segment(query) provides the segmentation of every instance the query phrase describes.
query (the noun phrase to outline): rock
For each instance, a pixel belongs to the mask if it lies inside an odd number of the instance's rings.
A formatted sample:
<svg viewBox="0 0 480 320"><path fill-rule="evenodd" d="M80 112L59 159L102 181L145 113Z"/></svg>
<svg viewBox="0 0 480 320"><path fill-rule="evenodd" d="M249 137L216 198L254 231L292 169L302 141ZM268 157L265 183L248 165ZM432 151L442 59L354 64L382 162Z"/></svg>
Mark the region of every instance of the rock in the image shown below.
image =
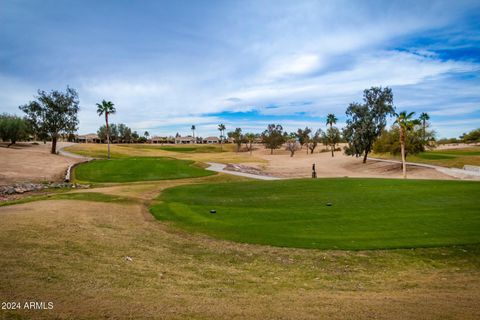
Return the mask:
<svg viewBox="0 0 480 320"><path fill-rule="evenodd" d="M131 257L127 256L125 258L126 261L132 262L133 260Z"/></svg>

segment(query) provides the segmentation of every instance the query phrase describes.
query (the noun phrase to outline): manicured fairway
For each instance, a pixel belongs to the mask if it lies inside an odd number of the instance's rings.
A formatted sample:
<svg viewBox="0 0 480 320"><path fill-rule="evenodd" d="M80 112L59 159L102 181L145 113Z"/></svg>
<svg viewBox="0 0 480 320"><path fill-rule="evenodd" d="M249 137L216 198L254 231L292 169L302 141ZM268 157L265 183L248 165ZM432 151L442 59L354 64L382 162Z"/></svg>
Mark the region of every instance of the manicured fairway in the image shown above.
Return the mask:
<svg viewBox="0 0 480 320"><path fill-rule="evenodd" d="M193 165L193 161L179 160L168 158L129 158L110 160L97 160L80 165L74 170L75 179L82 181L97 182L122 182L145 181L186 178L206 176L214 174L214 173Z"/></svg>
<svg viewBox="0 0 480 320"><path fill-rule="evenodd" d="M157 219L172 221L177 225L190 231L199 231L215 237L242 242L291 247L334 249L370 249L424 247L480 243L480 183L463 181L403 180L385 179L303 179L301 180L261 181L218 184L188 185L165 190L151 210ZM213 215L211 209L217 210Z"/></svg>
<svg viewBox="0 0 480 320"><path fill-rule="evenodd" d="M160 149L166 151L176 152L187 153L208 153L221 152L221 150L219 146L204 145L199 145L194 146L163 146L158 149Z"/></svg>

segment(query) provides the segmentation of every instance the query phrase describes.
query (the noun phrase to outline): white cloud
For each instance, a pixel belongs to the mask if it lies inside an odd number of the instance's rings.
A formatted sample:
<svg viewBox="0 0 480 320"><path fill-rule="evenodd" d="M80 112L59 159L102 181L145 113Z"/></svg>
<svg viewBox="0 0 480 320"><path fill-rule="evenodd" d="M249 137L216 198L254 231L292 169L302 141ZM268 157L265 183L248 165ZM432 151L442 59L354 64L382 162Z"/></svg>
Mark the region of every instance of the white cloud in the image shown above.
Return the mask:
<svg viewBox="0 0 480 320"><path fill-rule="evenodd" d="M463 105L452 105L447 108L438 109L430 111L429 112L430 115L437 116L454 116L470 114L476 112L480 111L480 103L475 103L477 104Z"/></svg>

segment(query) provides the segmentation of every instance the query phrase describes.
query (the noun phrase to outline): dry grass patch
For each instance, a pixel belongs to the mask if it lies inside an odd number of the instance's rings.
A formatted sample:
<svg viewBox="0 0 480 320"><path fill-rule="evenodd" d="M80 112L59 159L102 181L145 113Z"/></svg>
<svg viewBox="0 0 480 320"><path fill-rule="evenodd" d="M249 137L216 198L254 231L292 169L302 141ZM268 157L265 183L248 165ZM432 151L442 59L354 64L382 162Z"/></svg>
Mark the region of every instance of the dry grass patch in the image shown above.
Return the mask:
<svg viewBox="0 0 480 320"><path fill-rule="evenodd" d="M434 319L451 318L472 319L480 317L480 258L479 246L408 250L348 252L288 249L238 244L183 232L168 225L146 218L144 206L137 204L123 204L58 200L44 201L0 208L0 284L0 301L54 301L53 311L39 311L1 312L0 317L51 318L69 319L80 318L236 319L255 318L269 319L368 318L401 319L410 318ZM150 188L146 184L130 191L134 194ZM126 261L125 256L132 257L133 261Z"/></svg>

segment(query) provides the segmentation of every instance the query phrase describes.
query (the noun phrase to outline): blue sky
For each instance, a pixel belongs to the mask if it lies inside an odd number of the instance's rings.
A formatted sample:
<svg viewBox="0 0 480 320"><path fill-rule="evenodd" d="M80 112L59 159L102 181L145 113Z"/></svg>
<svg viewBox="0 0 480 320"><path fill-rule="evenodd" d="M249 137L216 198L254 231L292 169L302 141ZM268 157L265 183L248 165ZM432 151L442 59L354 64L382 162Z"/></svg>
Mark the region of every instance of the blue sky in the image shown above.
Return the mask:
<svg viewBox="0 0 480 320"><path fill-rule="evenodd" d="M68 85L78 90L81 104L79 133L95 132L103 122L96 114L95 103L105 99L115 102L118 112L111 121L125 123L139 132L148 131L154 135L189 134L191 125L196 125L198 135L205 136L215 134L218 123L226 123L227 131L241 126L245 131L260 132L270 123L281 123L289 132L305 126L325 129L325 118L328 113L337 114L340 128L345 123L345 109L352 101L361 101L363 89L373 86L391 86L394 93L394 102L398 111L428 112L431 116L431 122L439 137L453 137L480 126L480 1L160 1L104 1L66 0L48 1L0 0L0 112L19 113L18 106L32 100L37 90L64 89Z"/></svg>

